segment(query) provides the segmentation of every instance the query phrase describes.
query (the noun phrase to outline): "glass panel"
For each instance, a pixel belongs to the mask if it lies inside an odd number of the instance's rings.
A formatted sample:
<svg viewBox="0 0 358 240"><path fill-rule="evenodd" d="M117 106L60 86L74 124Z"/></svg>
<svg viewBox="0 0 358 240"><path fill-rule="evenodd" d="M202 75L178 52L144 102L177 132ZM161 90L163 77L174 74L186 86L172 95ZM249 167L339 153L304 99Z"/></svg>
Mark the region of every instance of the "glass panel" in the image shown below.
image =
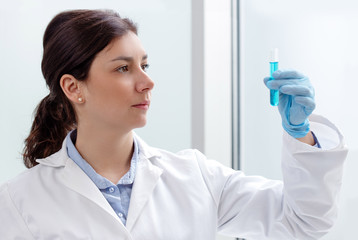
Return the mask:
<svg viewBox="0 0 358 240"><path fill-rule="evenodd" d="M242 135L242 167L246 174L262 175L270 178L281 179L280 159L281 139L282 130L280 117L276 107L270 106L268 89L264 85L262 80L265 76L269 76L270 67L269 62L269 50L275 47L279 48L280 54L280 68L294 68L309 76L316 90L316 100L317 106L315 113L322 114L334 122L343 132L349 145L350 149L346 166L340 204L339 220L329 234L322 239L328 240L339 239L350 239L356 235L355 224L358 213L358 193L354 184L358 181L358 177L355 173L358 165L356 160L358 156L358 140L357 133L358 111L350 110L357 101L355 97L358 84L356 77L358 46L358 35L356 30L358 25L358 2L353 0L333 1L311 1L307 0L295 1L275 0L277 1L251 0L243 1L242 34L240 41L242 41L241 64L242 69L241 90L243 103L241 103L242 111L241 125Z"/></svg>

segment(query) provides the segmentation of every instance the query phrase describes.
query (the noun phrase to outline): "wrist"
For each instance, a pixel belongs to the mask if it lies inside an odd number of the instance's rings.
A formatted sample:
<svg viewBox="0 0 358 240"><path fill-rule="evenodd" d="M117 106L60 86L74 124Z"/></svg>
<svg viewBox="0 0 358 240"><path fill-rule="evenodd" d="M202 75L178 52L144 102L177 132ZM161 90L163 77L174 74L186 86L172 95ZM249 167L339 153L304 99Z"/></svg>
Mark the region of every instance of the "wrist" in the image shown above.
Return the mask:
<svg viewBox="0 0 358 240"><path fill-rule="evenodd" d="M304 143L308 144L312 146L314 146L316 143L313 136L311 131L309 131L305 136L300 138L295 138L298 140Z"/></svg>
<svg viewBox="0 0 358 240"><path fill-rule="evenodd" d="M293 137L297 139L304 138L307 136L310 131L310 125L308 119L305 120L302 124L296 125L291 124L287 119L283 119L282 124L283 127L286 132Z"/></svg>

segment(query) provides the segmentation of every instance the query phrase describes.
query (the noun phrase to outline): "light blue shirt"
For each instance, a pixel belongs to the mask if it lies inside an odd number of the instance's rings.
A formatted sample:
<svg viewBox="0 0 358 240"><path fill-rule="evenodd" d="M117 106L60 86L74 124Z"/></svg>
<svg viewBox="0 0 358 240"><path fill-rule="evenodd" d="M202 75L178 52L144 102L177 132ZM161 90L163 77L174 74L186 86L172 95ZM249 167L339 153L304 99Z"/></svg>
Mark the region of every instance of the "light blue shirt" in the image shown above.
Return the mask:
<svg viewBox="0 0 358 240"><path fill-rule="evenodd" d="M134 137L134 150L133 155L131 161L130 169L119 181L116 185L104 177L98 174L82 157L75 147L75 144L77 136L77 130L72 130L74 131L69 132L66 138L66 144L68 156L82 169L95 184L101 192L123 223L125 226L126 223L132 188L135 177L136 166L139 153L137 142Z"/></svg>

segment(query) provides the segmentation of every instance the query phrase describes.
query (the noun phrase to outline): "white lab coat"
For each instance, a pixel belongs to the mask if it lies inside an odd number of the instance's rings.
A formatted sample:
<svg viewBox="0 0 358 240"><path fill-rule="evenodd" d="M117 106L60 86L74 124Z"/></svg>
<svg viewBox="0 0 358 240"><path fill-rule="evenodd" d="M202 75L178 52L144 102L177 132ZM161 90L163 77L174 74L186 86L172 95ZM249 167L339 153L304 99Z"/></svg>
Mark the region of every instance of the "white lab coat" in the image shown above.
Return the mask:
<svg viewBox="0 0 358 240"><path fill-rule="evenodd" d="M186 150L175 154L148 146L139 139L140 154L130 204L127 222L125 227L95 185L87 176L67 155L65 143L60 151L44 159L37 160L40 164L24 172L0 187L0 239L102 239L151 240L214 240L217 231L223 234L246 238L250 240L273 239L287 240L292 239L316 239L330 228L337 213L336 202L341 183L343 161L347 153L342 136L334 125L322 117L313 116L311 120L312 128L322 143L331 144L333 148L328 150L318 149L302 143L284 133L282 161L284 183L255 176L246 176L241 172L227 168L215 161L206 159L204 155L195 150Z"/></svg>

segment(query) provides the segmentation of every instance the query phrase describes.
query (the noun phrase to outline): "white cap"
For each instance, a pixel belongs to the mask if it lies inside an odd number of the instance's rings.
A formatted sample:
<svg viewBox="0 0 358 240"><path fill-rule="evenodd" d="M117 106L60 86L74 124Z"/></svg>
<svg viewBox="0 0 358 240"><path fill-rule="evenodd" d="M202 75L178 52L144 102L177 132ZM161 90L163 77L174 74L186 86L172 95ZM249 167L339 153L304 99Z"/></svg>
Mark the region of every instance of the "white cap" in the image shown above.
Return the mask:
<svg viewBox="0 0 358 240"><path fill-rule="evenodd" d="M278 48L273 48L275 49L271 49L270 54L270 62L277 62L279 61L278 52Z"/></svg>

